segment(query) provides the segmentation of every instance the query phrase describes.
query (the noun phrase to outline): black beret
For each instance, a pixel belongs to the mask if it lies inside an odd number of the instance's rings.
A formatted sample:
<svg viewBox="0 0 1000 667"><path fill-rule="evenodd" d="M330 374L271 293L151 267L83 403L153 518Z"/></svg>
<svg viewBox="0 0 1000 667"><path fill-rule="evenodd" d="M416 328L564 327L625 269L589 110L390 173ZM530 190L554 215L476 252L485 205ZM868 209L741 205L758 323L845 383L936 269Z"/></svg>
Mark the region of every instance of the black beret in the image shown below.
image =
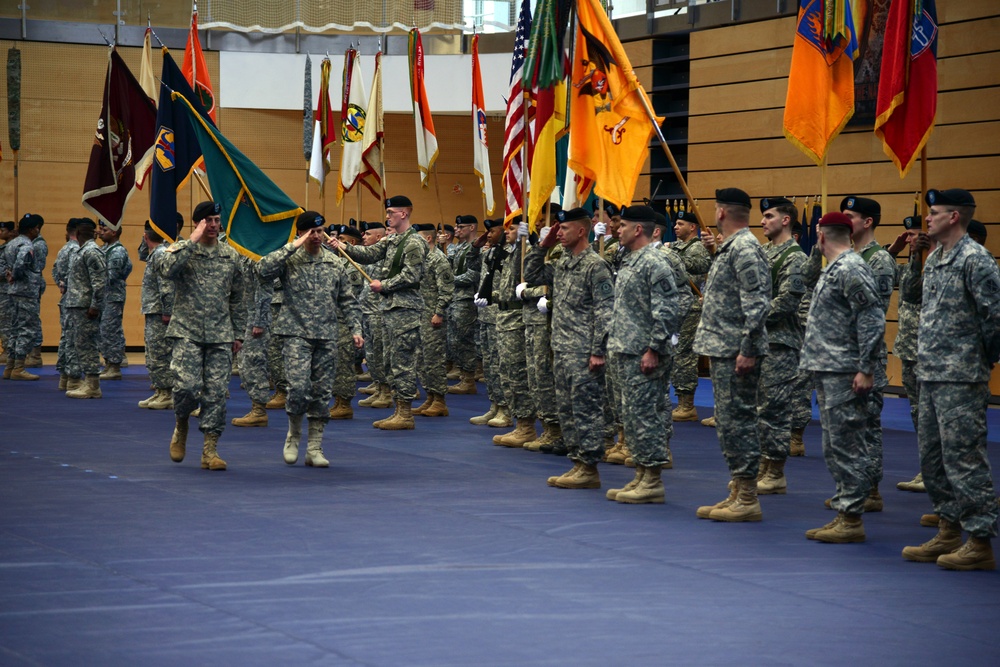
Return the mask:
<svg viewBox="0 0 1000 667"><path fill-rule="evenodd" d="M510 219L509 224L512 225L519 225L522 221L523 223L523 217L521 214L517 214Z"/></svg>
<svg viewBox="0 0 1000 667"><path fill-rule="evenodd" d="M455 225L445 224L442 226L444 231L449 233L454 234L455 230Z"/></svg>
<svg viewBox="0 0 1000 667"><path fill-rule="evenodd" d="M493 228L503 226L503 219L485 219L483 222L485 230L489 230Z"/></svg>
<svg viewBox="0 0 1000 667"><path fill-rule="evenodd" d="M693 224L697 225L698 223L697 219L693 211L681 210L676 212L676 220L681 220Z"/></svg>
<svg viewBox="0 0 1000 667"><path fill-rule="evenodd" d="M455 225L478 225L478 219L473 215L461 215L456 216Z"/></svg>
<svg viewBox="0 0 1000 667"><path fill-rule="evenodd" d="M556 214L560 211L563 210L560 204L553 202L549 202L549 211L550 215Z"/></svg>
<svg viewBox="0 0 1000 667"><path fill-rule="evenodd" d="M92 219L86 218L79 218L77 224L77 230L86 229L92 231L96 230L97 225Z"/></svg>
<svg viewBox="0 0 1000 667"><path fill-rule="evenodd" d="M67 231L73 231L76 229L79 222L79 218L70 218L67 223L66 227ZM148 225L148 220L147 223Z"/></svg>
<svg viewBox="0 0 1000 667"><path fill-rule="evenodd" d="M656 213L651 207L643 205L631 206L626 208L620 213L623 220L631 222L651 222L655 223L656 219Z"/></svg>
<svg viewBox="0 0 1000 667"><path fill-rule="evenodd" d="M955 188L953 189L941 190L931 189L927 191L925 198L928 205L939 205L968 206L975 207L976 205L973 195L969 192L962 189Z"/></svg>
<svg viewBox="0 0 1000 667"><path fill-rule="evenodd" d="M780 206L793 206L792 202L786 198L782 197L770 197L760 199L760 206L761 214L772 208Z"/></svg>
<svg viewBox="0 0 1000 667"><path fill-rule="evenodd" d="M747 193L740 189L735 188L716 189L716 202L722 204L741 206L747 208L748 210L752 208L750 197Z"/></svg>
<svg viewBox="0 0 1000 667"><path fill-rule="evenodd" d="M658 212L654 212L654 224L661 227L666 228L669 226L669 222L666 216Z"/></svg>
<svg viewBox="0 0 1000 667"><path fill-rule="evenodd" d="M299 215L296 221L296 230L301 231L308 230L325 226L325 220L319 212L311 211L306 211Z"/></svg>
<svg viewBox="0 0 1000 667"><path fill-rule="evenodd" d="M398 195L385 200L385 208L393 208L412 207L412 203L408 197L402 195Z"/></svg>
<svg viewBox="0 0 1000 667"><path fill-rule="evenodd" d="M612 202L606 201L604 204L604 209L609 215L613 217L622 215L622 209Z"/></svg>
<svg viewBox="0 0 1000 667"><path fill-rule="evenodd" d="M591 214L586 209L577 207L569 210L560 210L557 214L557 219L559 223L572 221L587 222L591 222Z"/></svg>
<svg viewBox="0 0 1000 667"><path fill-rule="evenodd" d="M908 216L903 219L903 225L904 229L908 230L917 229L920 227L920 220L919 216Z"/></svg>
<svg viewBox="0 0 1000 667"><path fill-rule="evenodd" d="M102 219L98 218L97 223L99 227L104 228L108 227L108 224Z"/></svg>
<svg viewBox="0 0 1000 667"><path fill-rule="evenodd" d="M154 232L155 234L155 230L152 225L151 221L148 218L144 223L144 231L149 232Z"/></svg>
<svg viewBox="0 0 1000 667"><path fill-rule="evenodd" d="M361 230L366 231L372 229L383 229L386 227L383 223L375 221L371 222L367 222L361 221Z"/></svg>
<svg viewBox="0 0 1000 667"><path fill-rule="evenodd" d="M0 228L3 228L12 231L15 229L15 223L12 221L8 221L0 223Z"/></svg>
<svg viewBox="0 0 1000 667"><path fill-rule="evenodd" d="M866 217L870 217L877 222L880 218L881 212L880 204L874 199L852 196L844 198L841 202L839 210L842 212L848 210L859 213Z"/></svg>
<svg viewBox="0 0 1000 667"><path fill-rule="evenodd" d="M436 226L432 223L419 223L413 225L414 229L418 232L432 232L436 230Z"/></svg>
<svg viewBox="0 0 1000 667"><path fill-rule="evenodd" d="M853 225L849 217L838 211L834 211L824 215L818 222L818 226L843 226L853 230Z"/></svg>
<svg viewBox="0 0 1000 667"><path fill-rule="evenodd" d="M18 227L21 230L25 230L40 227L45 223L43 217L37 214L27 213L21 218Z"/></svg>
<svg viewBox="0 0 1000 667"><path fill-rule="evenodd" d="M192 214L192 220L197 223L212 215L221 215L221 206L215 202L209 201L204 201L197 205Z"/></svg>
<svg viewBox="0 0 1000 667"><path fill-rule="evenodd" d="M339 235L344 236L348 236L360 240L362 236L361 232L355 227L350 226L346 225L339 226Z"/></svg>
<svg viewBox="0 0 1000 667"><path fill-rule="evenodd" d="M966 230L970 235L973 234L982 237L984 240L988 235L986 226L981 222L975 219L971 219Z"/></svg>

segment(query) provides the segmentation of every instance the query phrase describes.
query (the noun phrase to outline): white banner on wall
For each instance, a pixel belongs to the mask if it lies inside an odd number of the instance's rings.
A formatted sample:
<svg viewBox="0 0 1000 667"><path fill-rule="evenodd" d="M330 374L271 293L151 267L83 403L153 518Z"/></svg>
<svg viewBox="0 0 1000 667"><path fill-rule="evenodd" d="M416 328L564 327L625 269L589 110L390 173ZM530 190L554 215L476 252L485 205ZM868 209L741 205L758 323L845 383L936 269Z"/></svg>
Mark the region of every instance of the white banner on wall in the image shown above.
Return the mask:
<svg viewBox="0 0 1000 667"><path fill-rule="evenodd" d="M219 105L223 108L301 110L303 103L305 54L264 54L222 51L220 55ZM471 55L427 55L425 59L426 76L425 84L433 113L471 114ZM407 56L382 56L384 113L412 113ZM502 114L507 110L504 96L507 92L511 65L511 54L480 54L486 112ZM339 111L344 56L331 54L331 102L335 111ZM316 108L315 97L319 95L320 65L324 56L311 54L314 101L312 107ZM374 72L374 54L362 54L361 63L364 79L370 82Z"/></svg>

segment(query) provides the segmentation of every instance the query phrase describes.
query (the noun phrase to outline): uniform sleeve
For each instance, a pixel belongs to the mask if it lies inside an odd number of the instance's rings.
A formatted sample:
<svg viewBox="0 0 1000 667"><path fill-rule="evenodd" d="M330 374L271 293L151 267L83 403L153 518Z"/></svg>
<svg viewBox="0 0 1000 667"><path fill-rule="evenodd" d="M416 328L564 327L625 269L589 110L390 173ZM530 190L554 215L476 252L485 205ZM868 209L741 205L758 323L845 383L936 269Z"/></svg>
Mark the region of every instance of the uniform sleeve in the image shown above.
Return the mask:
<svg viewBox="0 0 1000 667"><path fill-rule="evenodd" d="M547 286L551 288L553 283L554 269L552 265L545 262L546 250L538 246L534 246L527 254L525 260L524 277L527 282L534 286Z"/></svg>
<svg viewBox="0 0 1000 667"><path fill-rule="evenodd" d="M260 281L273 283L273 281L285 272L287 261L296 250L294 244L290 242L284 246L270 253L259 260L255 269Z"/></svg>
<svg viewBox="0 0 1000 667"><path fill-rule="evenodd" d="M339 307L339 311L346 320L346 325L351 331L353 336L362 336L360 309L358 301L355 297L348 272L345 268L340 273L339 286L336 300Z"/></svg>
<svg viewBox="0 0 1000 667"><path fill-rule="evenodd" d="M822 270L822 255L818 246L814 246L809 257L801 266L801 272L804 283L807 290L811 290L815 288Z"/></svg>
<svg viewBox="0 0 1000 667"><path fill-rule="evenodd" d="M692 275L697 276L707 274L711 267L712 258L707 249L701 242L693 242L682 256L687 272Z"/></svg>
<svg viewBox="0 0 1000 667"><path fill-rule="evenodd" d="M170 280L178 280L182 274L190 258L193 251L193 243L189 240L180 240L172 245L164 251L164 256L160 263L160 267L161 275Z"/></svg>
<svg viewBox="0 0 1000 667"><path fill-rule="evenodd" d="M859 273L848 276L845 285L845 295L855 317L857 326L857 339L859 354L859 370L868 375L873 374L879 362L880 346L884 338L885 324L885 316L880 305L881 300L873 276Z"/></svg>
<svg viewBox="0 0 1000 667"><path fill-rule="evenodd" d="M1000 272L994 259L987 254L976 254L967 271L967 290L971 293L976 307L983 347L988 363L995 364L1000 358Z"/></svg>
<svg viewBox="0 0 1000 667"><path fill-rule="evenodd" d="M26 243L16 250L17 251L11 271L12 275L15 280L23 280L34 267L34 249L32 243Z"/></svg>
<svg viewBox="0 0 1000 667"><path fill-rule="evenodd" d="M107 283L107 267L104 254L98 251L88 253L86 257L87 267L91 283L91 299L90 308L101 309L104 301Z"/></svg>
<svg viewBox="0 0 1000 667"><path fill-rule="evenodd" d="M912 304L922 304L922 294L923 278L922 269L923 263L918 253L914 253L910 258L907 264L903 265L899 273L899 278L900 300Z"/></svg>
<svg viewBox="0 0 1000 667"><path fill-rule="evenodd" d="M482 254L480 248L472 247L467 252L465 256L465 267L462 273L456 273L454 277L454 284L458 287L467 287L478 286L482 261Z"/></svg>
<svg viewBox="0 0 1000 667"><path fill-rule="evenodd" d="M424 262L428 248L427 244L421 236L415 234L403 242L406 244L402 254L400 271L394 276L381 281L383 293L389 293L410 287L418 287L424 271Z"/></svg>
<svg viewBox="0 0 1000 667"><path fill-rule="evenodd" d="M360 264L370 264L382 259L386 256L388 245L387 237L384 237L372 246L360 246L345 244L341 245L347 255Z"/></svg>
<svg viewBox="0 0 1000 667"><path fill-rule="evenodd" d="M237 265L233 272L232 284L229 299L229 311L235 339L242 340L243 333L246 329L246 310L243 306L244 293L246 288L243 271L242 272Z"/></svg>
<svg viewBox="0 0 1000 667"><path fill-rule="evenodd" d="M594 262L589 277L589 285L593 304L594 318L590 348L590 355L602 357L606 356L608 333L613 312L614 302L614 286L607 263L603 261Z"/></svg>
<svg viewBox="0 0 1000 667"><path fill-rule="evenodd" d="M760 247L751 247L737 260L736 269L740 292L740 300L744 319L739 354L750 357L758 356L758 350L766 349L766 345L761 339L766 337L765 323L770 309L771 284L769 266Z"/></svg>
<svg viewBox="0 0 1000 667"><path fill-rule="evenodd" d="M124 283L131 271L131 263L123 246L116 246L113 253L108 258L108 273L109 281L119 282Z"/></svg>
<svg viewBox="0 0 1000 667"><path fill-rule="evenodd" d="M274 280L264 280L257 274L256 266L251 266L247 276L247 281L245 289L254 289L250 326L268 330L271 326L271 302L273 298Z"/></svg>
<svg viewBox="0 0 1000 667"><path fill-rule="evenodd" d="M771 300L769 318L778 318L796 313L806 290L804 281L802 277L801 268L806 260L805 254L797 251L788 255L778 275L777 295Z"/></svg>
<svg viewBox="0 0 1000 667"><path fill-rule="evenodd" d="M447 317L447 310L453 298L455 286L455 279L451 266L442 255L438 264L438 268L436 277L437 289L437 303L435 307L435 313L443 317Z"/></svg>
<svg viewBox="0 0 1000 667"><path fill-rule="evenodd" d="M648 346L662 357L669 355L672 351L671 339L674 333L679 333L683 316L680 305L680 294L674 279L674 272L666 262L657 262L657 267L650 273L650 306L653 325Z"/></svg>

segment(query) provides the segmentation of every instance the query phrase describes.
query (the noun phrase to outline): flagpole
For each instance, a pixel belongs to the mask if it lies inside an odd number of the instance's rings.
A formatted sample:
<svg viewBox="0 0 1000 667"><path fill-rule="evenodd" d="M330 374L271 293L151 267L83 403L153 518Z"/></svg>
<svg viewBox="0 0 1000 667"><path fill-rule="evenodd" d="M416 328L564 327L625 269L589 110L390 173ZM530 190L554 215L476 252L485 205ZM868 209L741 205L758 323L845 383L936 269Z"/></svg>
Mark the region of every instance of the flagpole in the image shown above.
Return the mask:
<svg viewBox="0 0 1000 667"><path fill-rule="evenodd" d="M827 161L827 157L825 154L820 164L821 174L821 209L824 214L827 212L828 194Z"/></svg>
<svg viewBox="0 0 1000 667"><path fill-rule="evenodd" d="M370 282L372 281L371 277L367 274L357 262L347 254L343 247L339 246L337 249L341 255L351 263L361 274L364 278ZM330 236L324 232L323 233L324 238L328 241L332 240Z"/></svg>
<svg viewBox="0 0 1000 667"><path fill-rule="evenodd" d="M604 213L604 200L602 196L598 197L598 204L599 218L603 223ZM604 253L604 234L601 234L598 240L599 254L603 259Z"/></svg>
<svg viewBox="0 0 1000 667"><path fill-rule="evenodd" d="M443 223L443 209L440 196L439 185L439 178L438 173L436 167L436 160L433 166L435 191L438 207L439 216L438 221L439 223Z"/></svg>
<svg viewBox="0 0 1000 667"><path fill-rule="evenodd" d="M202 176L198 172L195 168L192 172L201 188L205 193L209 200L213 200L211 192L208 186L205 182Z"/></svg>

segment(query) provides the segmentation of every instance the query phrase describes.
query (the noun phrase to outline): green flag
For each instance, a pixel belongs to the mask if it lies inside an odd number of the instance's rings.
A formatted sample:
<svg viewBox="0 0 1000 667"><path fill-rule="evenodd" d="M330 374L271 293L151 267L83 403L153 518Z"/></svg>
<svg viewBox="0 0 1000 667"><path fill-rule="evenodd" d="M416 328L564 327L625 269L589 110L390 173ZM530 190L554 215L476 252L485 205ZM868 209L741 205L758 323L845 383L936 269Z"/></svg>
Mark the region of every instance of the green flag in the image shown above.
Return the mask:
<svg viewBox="0 0 1000 667"><path fill-rule="evenodd" d="M288 243L295 235L295 218L304 211L272 182L262 171L198 113L182 95L173 92L171 99L176 108L185 112L189 118L202 151L214 199L222 207L225 230L229 244L241 253L256 260Z"/></svg>

